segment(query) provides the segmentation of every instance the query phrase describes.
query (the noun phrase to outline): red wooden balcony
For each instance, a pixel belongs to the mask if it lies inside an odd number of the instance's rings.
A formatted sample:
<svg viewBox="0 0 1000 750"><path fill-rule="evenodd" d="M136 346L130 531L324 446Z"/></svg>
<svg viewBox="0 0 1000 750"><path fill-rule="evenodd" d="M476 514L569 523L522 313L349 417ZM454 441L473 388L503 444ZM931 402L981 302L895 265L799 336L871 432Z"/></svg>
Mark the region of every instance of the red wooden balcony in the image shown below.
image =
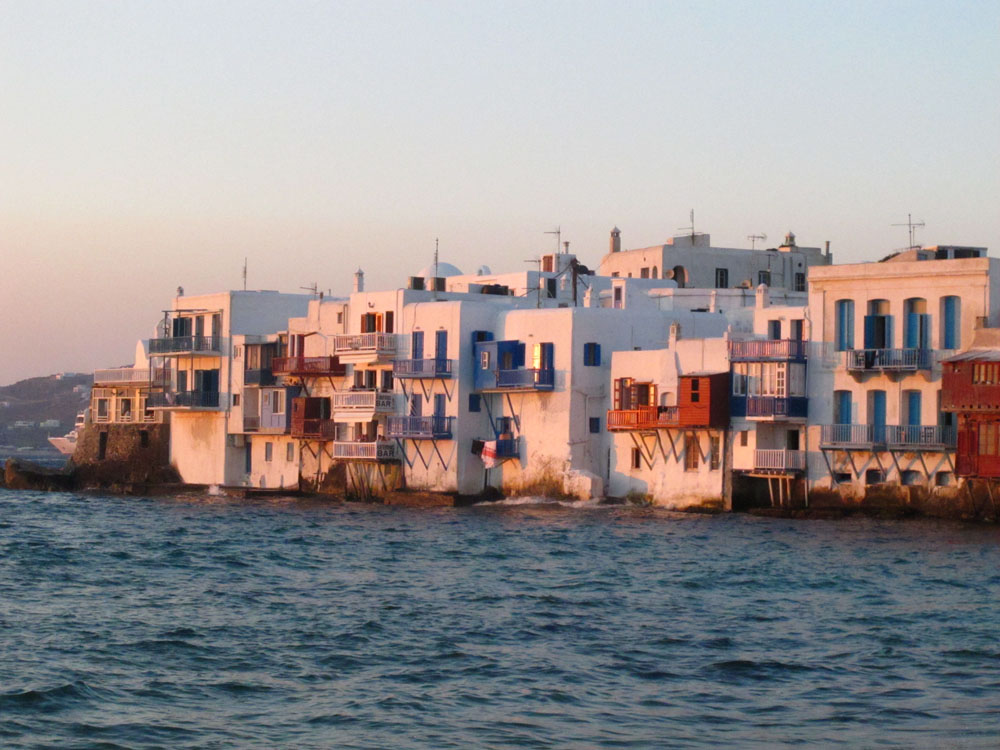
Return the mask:
<svg viewBox="0 0 1000 750"><path fill-rule="evenodd" d="M1000 412L1000 362L983 359L971 359L946 361L943 366L941 397L941 409L945 411L962 412Z"/></svg>
<svg viewBox="0 0 1000 750"><path fill-rule="evenodd" d="M338 357L332 356L300 357L275 357L272 362L272 372L276 375L290 375L308 377L342 376L346 375L346 365L341 363Z"/></svg>

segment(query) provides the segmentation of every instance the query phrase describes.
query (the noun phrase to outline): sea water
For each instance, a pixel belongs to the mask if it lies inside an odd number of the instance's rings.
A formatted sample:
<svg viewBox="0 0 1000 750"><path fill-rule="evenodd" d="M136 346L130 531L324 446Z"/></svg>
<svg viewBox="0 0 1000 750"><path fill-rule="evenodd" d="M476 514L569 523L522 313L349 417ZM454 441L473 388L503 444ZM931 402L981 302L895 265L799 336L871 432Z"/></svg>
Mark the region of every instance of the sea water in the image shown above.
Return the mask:
<svg viewBox="0 0 1000 750"><path fill-rule="evenodd" d="M550 748L995 747L1000 739L1000 529L929 521L789 521L737 515L701 516L627 507L552 505L525 500L461 509L420 510L291 500L237 501L221 497L150 499L0 491L0 748Z"/></svg>

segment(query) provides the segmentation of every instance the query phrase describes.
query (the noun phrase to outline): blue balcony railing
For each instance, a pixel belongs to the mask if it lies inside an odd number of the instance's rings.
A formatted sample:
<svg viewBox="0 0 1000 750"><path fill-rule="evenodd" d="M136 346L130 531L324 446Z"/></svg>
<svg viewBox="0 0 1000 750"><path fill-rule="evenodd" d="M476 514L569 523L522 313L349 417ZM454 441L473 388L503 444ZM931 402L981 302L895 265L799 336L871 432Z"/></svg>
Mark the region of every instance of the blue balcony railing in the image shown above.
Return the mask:
<svg viewBox="0 0 1000 750"><path fill-rule="evenodd" d="M181 336L179 337L169 337L150 339L148 343L150 355L163 354L198 353L222 353L222 336Z"/></svg>
<svg viewBox="0 0 1000 750"><path fill-rule="evenodd" d="M220 393L216 391L154 391L149 394L147 400L147 408L218 408L220 404Z"/></svg>
<svg viewBox="0 0 1000 750"><path fill-rule="evenodd" d="M821 426L821 445L832 447L859 447L863 448L884 445L886 436L886 426L882 425L850 424L830 424Z"/></svg>
<svg viewBox="0 0 1000 750"><path fill-rule="evenodd" d="M550 368L542 369L528 369L497 370L497 388L521 388L552 389L554 385L554 370Z"/></svg>
<svg viewBox="0 0 1000 750"><path fill-rule="evenodd" d="M948 426L932 425L890 425L885 427L887 446L894 448L953 448L956 443L956 438L954 428Z"/></svg>
<svg viewBox="0 0 1000 750"><path fill-rule="evenodd" d="M392 438L425 439L452 439L452 429L453 417L439 416L390 416L387 421L387 435Z"/></svg>
<svg viewBox="0 0 1000 750"><path fill-rule="evenodd" d="M808 398L803 396L794 397L760 396L751 395L746 397L746 418L803 418L807 417Z"/></svg>
<svg viewBox="0 0 1000 750"><path fill-rule="evenodd" d="M399 378L450 378L452 374L452 361L448 359L396 359L393 363L393 376Z"/></svg>
<svg viewBox="0 0 1000 750"><path fill-rule="evenodd" d="M516 439L501 439L496 441L496 446L497 458L500 459L517 458L519 456L518 445L518 440Z"/></svg>
<svg viewBox="0 0 1000 750"><path fill-rule="evenodd" d="M911 371L926 370L931 368L931 349L904 348L902 349L870 349L850 350L846 351L846 368L850 371Z"/></svg>

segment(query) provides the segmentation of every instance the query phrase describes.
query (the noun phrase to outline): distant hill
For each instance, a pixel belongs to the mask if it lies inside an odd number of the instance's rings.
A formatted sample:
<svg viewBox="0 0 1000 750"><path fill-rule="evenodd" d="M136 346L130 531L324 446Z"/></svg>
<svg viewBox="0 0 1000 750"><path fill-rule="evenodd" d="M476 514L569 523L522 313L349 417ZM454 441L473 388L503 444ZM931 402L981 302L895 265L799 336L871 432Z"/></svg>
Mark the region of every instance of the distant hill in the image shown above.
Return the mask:
<svg viewBox="0 0 1000 750"><path fill-rule="evenodd" d="M92 374L66 374L26 379L7 386L0 386L0 446L9 446L17 448L48 448L47 436L63 435L72 428L77 414L88 406L90 388L92 381ZM39 426L47 420L58 420L59 426ZM14 426L19 423L30 423L31 426Z"/></svg>

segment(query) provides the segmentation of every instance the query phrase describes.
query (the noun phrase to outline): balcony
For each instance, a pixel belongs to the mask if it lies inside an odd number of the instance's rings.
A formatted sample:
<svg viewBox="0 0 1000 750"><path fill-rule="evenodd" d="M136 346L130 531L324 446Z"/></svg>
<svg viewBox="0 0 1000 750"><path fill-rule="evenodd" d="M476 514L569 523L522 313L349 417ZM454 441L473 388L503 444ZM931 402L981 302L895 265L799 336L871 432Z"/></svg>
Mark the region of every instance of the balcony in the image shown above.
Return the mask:
<svg viewBox="0 0 1000 750"><path fill-rule="evenodd" d="M293 415L291 427L291 436L296 438L326 440L333 440L336 436L336 423L333 419L317 418L298 418Z"/></svg>
<svg viewBox="0 0 1000 750"><path fill-rule="evenodd" d="M270 386L275 384L276 380L272 370L268 369L250 369L244 371L244 384L248 386Z"/></svg>
<svg viewBox="0 0 1000 750"><path fill-rule="evenodd" d="M492 370L477 370L475 378L476 390L484 392L517 392L550 391L554 388L555 371L550 368L534 369L530 367L520 369Z"/></svg>
<svg viewBox="0 0 1000 750"><path fill-rule="evenodd" d="M393 363L393 375L397 378L452 378L452 361L448 359L438 359L396 359Z"/></svg>
<svg viewBox="0 0 1000 750"><path fill-rule="evenodd" d="M452 431L453 417L435 416L392 416L388 418L387 431L388 436L392 438L425 439L452 439Z"/></svg>
<svg viewBox="0 0 1000 750"><path fill-rule="evenodd" d="M745 412L744 416L750 420L774 420L803 419L807 418L808 398L803 396L785 397L773 396L750 395L745 397L734 396L731 400L732 416L740 416L741 412Z"/></svg>
<svg viewBox="0 0 1000 750"><path fill-rule="evenodd" d="M607 430L614 431L653 430L660 428L675 427L679 425L679 407L661 407L646 405L635 409L621 410L608 410L607 415Z"/></svg>
<svg viewBox="0 0 1000 750"><path fill-rule="evenodd" d="M290 375L304 377L314 377L327 376L340 377L346 375L346 365L341 363L338 357L332 356L317 356L315 357L277 357L273 359L271 371L276 375Z"/></svg>
<svg viewBox="0 0 1000 750"><path fill-rule="evenodd" d="M333 442L332 447L332 455L334 459L372 461L397 461L396 443L390 441L378 440L376 441L352 442Z"/></svg>
<svg viewBox="0 0 1000 750"><path fill-rule="evenodd" d="M398 338L396 334L386 333L365 333L361 334L346 334L334 336L334 350L337 357L344 362L358 364L369 363L391 359L396 354Z"/></svg>
<svg viewBox="0 0 1000 750"><path fill-rule="evenodd" d="M504 460L509 459L515 459L519 457L518 442L517 438L496 439L496 458Z"/></svg>
<svg viewBox="0 0 1000 750"><path fill-rule="evenodd" d="M251 416L245 415L243 418L243 432L254 432L259 431L261 424L261 420L259 416Z"/></svg>
<svg viewBox="0 0 1000 750"><path fill-rule="evenodd" d="M927 349L905 348L901 349L872 349L846 350L846 370L854 372L882 371L889 372L913 372L921 370L927 370L931 368L931 350Z"/></svg>
<svg viewBox="0 0 1000 750"><path fill-rule="evenodd" d="M798 339L785 339L781 340L729 340L729 357L731 362L790 361L803 361L806 357L806 342Z"/></svg>
<svg viewBox="0 0 1000 750"><path fill-rule="evenodd" d="M210 410L219 409L220 403L224 402L220 393L216 391L155 391L148 394L147 403L147 409L167 409Z"/></svg>
<svg viewBox="0 0 1000 750"><path fill-rule="evenodd" d="M190 354L212 356L221 356L223 349L223 338L219 336L180 336L149 339L148 344L150 356L176 356Z"/></svg>
<svg viewBox="0 0 1000 750"><path fill-rule="evenodd" d="M395 411L395 394L388 392L378 391L374 390L353 390L336 392L332 395L330 400L335 419L342 421L370 421L377 413L391 413Z"/></svg>
<svg viewBox="0 0 1000 750"><path fill-rule="evenodd" d="M147 368L115 368L111 369L94 370L94 385L132 385L140 387L150 385L163 387L169 383L169 371L164 368L157 368L152 371Z"/></svg>
<svg viewBox="0 0 1000 750"><path fill-rule="evenodd" d="M805 470L805 452L800 450L776 449L755 449L754 454L754 471L769 473L778 473L801 472Z"/></svg>
<svg viewBox="0 0 1000 750"><path fill-rule="evenodd" d="M954 450L956 439L954 428L940 425L898 425L900 426L890 425L885 427L885 440L888 448L895 449Z"/></svg>

